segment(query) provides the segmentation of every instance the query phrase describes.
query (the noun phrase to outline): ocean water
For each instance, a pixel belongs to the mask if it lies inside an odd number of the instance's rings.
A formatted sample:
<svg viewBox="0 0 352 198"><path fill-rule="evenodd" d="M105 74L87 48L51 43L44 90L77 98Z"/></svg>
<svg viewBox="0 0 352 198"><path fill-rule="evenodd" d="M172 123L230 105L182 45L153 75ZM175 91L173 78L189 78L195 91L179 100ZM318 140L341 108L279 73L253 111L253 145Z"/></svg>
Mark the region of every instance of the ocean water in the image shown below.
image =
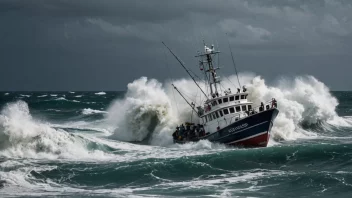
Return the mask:
<svg viewBox="0 0 352 198"><path fill-rule="evenodd" d="M264 79L254 76L241 78L246 82L251 99L256 103L276 97L280 112L274 124L268 148L241 149L203 141L182 145L172 144L171 134L177 123L190 119L190 112L186 105L167 83L163 84L143 77L127 85L127 91L120 92L0 92L0 197L177 197L352 197L352 92L332 92L321 82L310 76L298 77L281 81L274 85L267 85ZM200 94L189 80L182 79L173 81L188 98L201 101Z"/></svg>

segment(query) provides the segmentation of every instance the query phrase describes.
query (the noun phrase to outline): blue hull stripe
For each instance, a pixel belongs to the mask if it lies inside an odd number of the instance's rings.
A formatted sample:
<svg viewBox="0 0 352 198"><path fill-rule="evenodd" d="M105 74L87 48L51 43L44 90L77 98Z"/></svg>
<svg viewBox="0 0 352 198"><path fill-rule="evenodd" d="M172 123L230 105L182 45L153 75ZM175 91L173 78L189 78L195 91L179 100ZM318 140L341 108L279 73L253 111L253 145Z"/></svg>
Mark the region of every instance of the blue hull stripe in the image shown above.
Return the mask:
<svg viewBox="0 0 352 198"><path fill-rule="evenodd" d="M278 113L278 109L272 109L265 111L252 115L233 123L226 127L216 132L202 138L200 139L208 139L209 141L223 143L228 144L232 142L236 142L244 139L248 139L251 137L255 137L264 132L270 133L271 128L272 124Z"/></svg>

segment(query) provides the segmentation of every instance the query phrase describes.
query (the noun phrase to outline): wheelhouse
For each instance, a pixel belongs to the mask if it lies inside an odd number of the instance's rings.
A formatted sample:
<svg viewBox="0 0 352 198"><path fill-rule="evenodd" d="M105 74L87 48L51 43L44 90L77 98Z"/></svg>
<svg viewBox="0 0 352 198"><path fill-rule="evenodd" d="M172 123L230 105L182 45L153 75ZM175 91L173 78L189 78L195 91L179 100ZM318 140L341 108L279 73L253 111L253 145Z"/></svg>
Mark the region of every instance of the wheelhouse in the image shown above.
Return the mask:
<svg viewBox="0 0 352 198"><path fill-rule="evenodd" d="M224 127L229 124L240 119L240 118L248 115L248 112L252 110L252 102L247 101L248 93L242 92L243 93L231 94L226 94L223 96L216 97L209 100L205 102L204 109L205 109L204 114L200 117L208 130L211 125L215 125L218 127ZM213 128L215 127L210 127Z"/></svg>

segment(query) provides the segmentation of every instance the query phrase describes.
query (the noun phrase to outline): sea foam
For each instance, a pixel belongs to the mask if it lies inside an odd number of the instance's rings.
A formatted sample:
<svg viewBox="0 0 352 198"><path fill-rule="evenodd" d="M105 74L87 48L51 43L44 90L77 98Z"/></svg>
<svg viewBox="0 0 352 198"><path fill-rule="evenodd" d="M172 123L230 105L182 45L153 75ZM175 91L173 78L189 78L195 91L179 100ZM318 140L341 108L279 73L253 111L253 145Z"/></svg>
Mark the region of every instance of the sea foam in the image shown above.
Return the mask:
<svg viewBox="0 0 352 198"><path fill-rule="evenodd" d="M86 108L82 110L82 114L86 115L97 114L104 114L108 112L105 111L97 110L89 108Z"/></svg>
<svg viewBox="0 0 352 198"><path fill-rule="evenodd" d="M112 137L124 141L139 141L148 140L151 144L162 145L171 144L171 134L176 126L182 122L190 120L192 113L189 107L170 84L174 83L189 101L195 101L197 105L203 106L203 102L205 98L194 83L188 79L183 79L167 81L164 85L156 80L143 77L129 84L127 92L124 98L115 101L109 110L108 123L113 125L117 128ZM318 134L302 126L313 126L322 123L326 123L341 126L350 126L351 123L344 118L339 117L335 110L338 104L337 99L332 96L328 88L321 82L312 76L301 76L293 78L283 78L274 85L270 86L266 84L264 79L253 74L244 73L240 75L241 82L248 88L249 98L255 105L259 105L263 101L268 101L274 98L278 101L278 108L280 112L275 121L272 130L272 139L276 141L285 140L295 140L299 138L313 138L318 136ZM226 88L230 87L234 90L236 88L233 82L237 81L236 76L228 76L229 81L224 81L223 86ZM198 82L201 87L206 90L204 82ZM196 116L193 113L193 122Z"/></svg>
<svg viewBox="0 0 352 198"><path fill-rule="evenodd" d="M109 155L100 150L90 150L88 146L90 142L81 136L75 136L63 130L57 130L51 127L47 124L34 119L30 113L27 103L22 101L20 101L13 103L8 103L1 112L0 117L0 156L9 157L32 158L36 158L55 159L59 158L78 159L104 159L109 157Z"/></svg>
<svg viewBox="0 0 352 198"><path fill-rule="evenodd" d="M124 141L141 141L147 138L151 135L155 138L161 134L171 131L170 127L175 125L178 120L175 113L174 114L170 99L163 89L162 84L155 80L148 80L145 76L129 84L128 85L128 90L124 99L115 101L109 110L109 114L107 118L108 124L116 125L117 129L112 137ZM162 135L161 142L171 142L171 138L168 136Z"/></svg>

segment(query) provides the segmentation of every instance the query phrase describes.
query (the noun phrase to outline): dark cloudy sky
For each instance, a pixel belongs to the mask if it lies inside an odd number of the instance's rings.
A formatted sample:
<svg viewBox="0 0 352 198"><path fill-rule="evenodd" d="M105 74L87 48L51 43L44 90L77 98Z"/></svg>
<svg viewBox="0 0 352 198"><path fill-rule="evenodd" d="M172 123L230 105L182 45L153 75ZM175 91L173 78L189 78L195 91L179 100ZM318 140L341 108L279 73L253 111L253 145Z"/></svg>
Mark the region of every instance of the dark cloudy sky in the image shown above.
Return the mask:
<svg viewBox="0 0 352 198"><path fill-rule="evenodd" d="M282 76L292 76L310 74L322 81L333 90L352 90L352 0L123 0L0 0L0 90L125 90L128 83L142 76L156 78L162 81L169 77L178 78L187 75L166 52L160 41L166 42L183 60L191 68L197 72L197 62L193 56L202 46L202 39L219 47L221 52L221 63L224 68L222 73L233 74L233 68L226 38L229 38L240 71L251 71L264 77L269 83ZM171 72L165 67L167 62L171 68Z"/></svg>

